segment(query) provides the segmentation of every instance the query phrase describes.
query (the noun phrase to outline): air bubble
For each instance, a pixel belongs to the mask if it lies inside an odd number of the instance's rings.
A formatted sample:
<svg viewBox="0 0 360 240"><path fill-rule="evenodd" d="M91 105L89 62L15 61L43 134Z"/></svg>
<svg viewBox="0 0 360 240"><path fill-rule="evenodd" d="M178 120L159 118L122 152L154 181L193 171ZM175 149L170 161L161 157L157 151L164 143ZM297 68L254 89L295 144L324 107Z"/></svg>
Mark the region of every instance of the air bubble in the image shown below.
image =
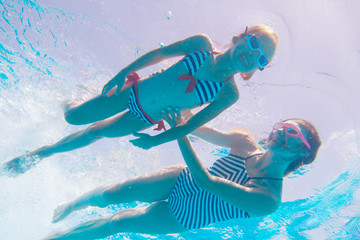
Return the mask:
<svg viewBox="0 0 360 240"><path fill-rule="evenodd" d="M171 11L167 11L166 14L165 14L168 20L171 18L172 14L172 12Z"/></svg>

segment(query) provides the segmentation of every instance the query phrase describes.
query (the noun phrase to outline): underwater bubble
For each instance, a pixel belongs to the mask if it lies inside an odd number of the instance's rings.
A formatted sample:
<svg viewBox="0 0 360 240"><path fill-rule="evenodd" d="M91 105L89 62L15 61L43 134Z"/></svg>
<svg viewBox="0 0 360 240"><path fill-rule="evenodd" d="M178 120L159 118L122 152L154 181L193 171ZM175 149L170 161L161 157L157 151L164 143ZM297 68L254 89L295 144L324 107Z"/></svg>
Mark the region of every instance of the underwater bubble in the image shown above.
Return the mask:
<svg viewBox="0 0 360 240"><path fill-rule="evenodd" d="M167 11L165 14L165 15L169 21L170 17L171 19L172 13L171 11Z"/></svg>

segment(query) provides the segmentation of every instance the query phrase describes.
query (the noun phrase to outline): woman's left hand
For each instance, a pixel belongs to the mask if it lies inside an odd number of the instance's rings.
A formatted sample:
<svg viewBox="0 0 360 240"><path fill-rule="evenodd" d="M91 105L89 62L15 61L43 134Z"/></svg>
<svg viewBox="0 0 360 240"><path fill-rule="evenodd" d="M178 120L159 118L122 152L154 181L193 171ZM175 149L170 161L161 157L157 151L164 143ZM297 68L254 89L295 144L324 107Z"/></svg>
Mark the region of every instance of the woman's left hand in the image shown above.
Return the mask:
<svg viewBox="0 0 360 240"><path fill-rule="evenodd" d="M168 108L163 109L159 115L169 124L171 128L173 128L177 126L182 125L194 115L191 111L192 110L185 110L181 112L179 108L177 106L175 109L171 107L166 107Z"/></svg>
<svg viewBox="0 0 360 240"><path fill-rule="evenodd" d="M168 108L163 109L159 114L162 118L163 119L169 124L171 128L173 128L182 123L183 123L183 119L180 112L179 108L177 106L175 109L171 107L166 107Z"/></svg>
<svg viewBox="0 0 360 240"><path fill-rule="evenodd" d="M163 120L164 119L169 124L171 128L175 128L175 127L183 124L187 120L193 116L193 115L190 110L184 111L184 117L182 116L179 108L167 107L168 108L162 110L159 114ZM160 135L154 136L144 133L134 133L133 135L138 138L129 141L135 146L146 150L158 145L162 144Z"/></svg>
<svg viewBox="0 0 360 240"><path fill-rule="evenodd" d="M147 150L153 147L158 145L156 142L154 137L148 134L144 133L139 133L135 132L137 133L133 133L133 136L138 137L138 138L131 140L130 141L134 146Z"/></svg>

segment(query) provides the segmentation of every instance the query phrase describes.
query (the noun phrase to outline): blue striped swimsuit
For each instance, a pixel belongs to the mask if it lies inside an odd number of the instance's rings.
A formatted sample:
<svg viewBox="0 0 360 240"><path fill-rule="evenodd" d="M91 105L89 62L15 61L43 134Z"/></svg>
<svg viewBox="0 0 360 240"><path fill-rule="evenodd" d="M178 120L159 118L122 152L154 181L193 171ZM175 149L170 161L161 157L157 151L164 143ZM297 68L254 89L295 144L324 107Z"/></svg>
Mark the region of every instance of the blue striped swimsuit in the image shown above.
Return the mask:
<svg viewBox="0 0 360 240"><path fill-rule="evenodd" d="M217 52L203 51L196 51L186 56L181 60L184 64L190 75L184 75L180 76L179 80L187 80L186 77L190 80L190 78L194 85L196 80L196 85L194 86L197 96L200 101L201 105L207 102L212 102L215 97L222 87L226 81L230 80L232 77L228 78L225 82L216 82L203 80L199 80L192 77L202 65L206 58L212 54L214 54ZM186 92L192 92L192 89L190 90Z"/></svg>
<svg viewBox="0 0 360 240"><path fill-rule="evenodd" d="M170 207L173 211L179 223L188 229L196 229L201 228L212 223L238 218L248 218L250 217L248 213L231 205L219 197L199 187L192 177L188 168L185 168L180 174L173 189L169 195L168 200ZM234 155L230 154L227 156L216 160L212 167L208 168L210 175L221 177L242 185L244 185L249 179L246 168L245 161L253 156L261 154L256 154L244 159Z"/></svg>

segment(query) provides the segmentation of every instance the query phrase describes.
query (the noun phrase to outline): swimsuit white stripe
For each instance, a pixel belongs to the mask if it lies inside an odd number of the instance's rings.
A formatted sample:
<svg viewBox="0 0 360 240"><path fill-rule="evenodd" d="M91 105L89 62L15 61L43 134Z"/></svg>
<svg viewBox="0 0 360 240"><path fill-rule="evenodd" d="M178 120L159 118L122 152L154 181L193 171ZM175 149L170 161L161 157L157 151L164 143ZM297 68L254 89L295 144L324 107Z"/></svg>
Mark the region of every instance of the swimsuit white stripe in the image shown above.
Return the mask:
<svg viewBox="0 0 360 240"><path fill-rule="evenodd" d="M244 218L248 218L249 216L246 212L231 205L215 195L205 190L198 187L198 186L192 177L188 168L185 168L179 176L175 186L169 196L169 204L179 222L185 227L189 229L198 229L212 223L240 217ZM245 159L232 155L216 160L212 167L209 168L210 174L228 179L239 184L243 185L248 179L246 170Z"/></svg>
<svg viewBox="0 0 360 240"><path fill-rule="evenodd" d="M199 99L201 104L203 104L207 102L212 101L223 85L223 83L221 82L217 82L201 80L197 80L197 82L195 88L196 93ZM192 53L183 58L181 61L183 61L189 73L192 77L201 66L205 60L211 53L212 52L204 51L196 51Z"/></svg>

